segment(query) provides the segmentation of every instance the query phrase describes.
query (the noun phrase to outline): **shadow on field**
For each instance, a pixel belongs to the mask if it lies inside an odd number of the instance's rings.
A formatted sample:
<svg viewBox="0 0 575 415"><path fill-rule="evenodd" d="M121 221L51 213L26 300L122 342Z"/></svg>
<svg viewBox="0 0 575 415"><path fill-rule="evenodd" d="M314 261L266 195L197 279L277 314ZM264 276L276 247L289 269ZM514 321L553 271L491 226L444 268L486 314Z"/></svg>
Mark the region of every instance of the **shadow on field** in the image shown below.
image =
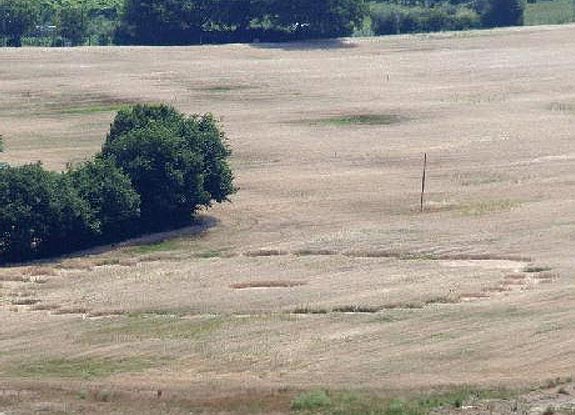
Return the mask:
<svg viewBox="0 0 575 415"><path fill-rule="evenodd" d="M118 248L125 247L148 245L159 243L169 239L185 236L199 236L211 228L216 226L218 222L217 218L207 215L201 215L194 219L190 225L161 232L148 234L111 244L88 249L71 254L67 257L76 257L97 254L101 254Z"/></svg>
<svg viewBox="0 0 575 415"><path fill-rule="evenodd" d="M129 247L150 245L160 243L170 239L185 236L200 236L208 230L216 226L219 222L217 218L207 215L201 215L193 219L194 220L187 226L181 227L155 233L147 234L117 242L98 246L56 257L44 258L21 263L16 263L2 264L2 266L14 266L53 263L54 261L59 260L78 258L86 256L103 254L120 248Z"/></svg>
<svg viewBox="0 0 575 415"><path fill-rule="evenodd" d="M278 49L288 51L304 51L340 49L348 49L357 47L357 45L341 39L323 39L319 40L297 41L292 42L270 43L252 43L251 46L255 48L266 49Z"/></svg>

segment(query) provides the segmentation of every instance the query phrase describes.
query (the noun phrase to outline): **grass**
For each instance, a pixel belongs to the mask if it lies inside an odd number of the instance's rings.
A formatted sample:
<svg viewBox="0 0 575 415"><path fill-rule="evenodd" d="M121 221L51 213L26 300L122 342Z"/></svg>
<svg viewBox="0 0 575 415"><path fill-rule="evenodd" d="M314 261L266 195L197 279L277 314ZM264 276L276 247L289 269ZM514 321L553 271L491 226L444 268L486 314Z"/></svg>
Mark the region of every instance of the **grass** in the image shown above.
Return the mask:
<svg viewBox="0 0 575 415"><path fill-rule="evenodd" d="M255 88L253 86L243 85L217 85L215 86L208 87L201 89L204 91L214 93L224 93L249 89Z"/></svg>
<svg viewBox="0 0 575 415"><path fill-rule="evenodd" d="M99 344L113 342L138 342L144 339L175 340L196 340L207 335L221 327L224 322L222 318L186 319L176 315L166 314L155 314L141 314L131 315L117 320L105 322L99 327L84 334L84 341L90 344Z"/></svg>
<svg viewBox="0 0 575 415"><path fill-rule="evenodd" d="M321 125L345 127L346 126L379 126L396 124L401 122L405 119L399 115L391 114L355 114L353 115L344 115L340 116L308 120L305 122L314 125Z"/></svg>
<svg viewBox="0 0 575 415"><path fill-rule="evenodd" d="M203 259L219 258L229 256L225 249L218 250L214 249L206 249L208 250L201 251L194 254L195 257Z"/></svg>
<svg viewBox="0 0 575 415"><path fill-rule="evenodd" d="M250 257L262 257L277 256L281 256L288 255L288 252L280 249L259 249L261 250L249 251L247 252L243 255Z"/></svg>
<svg viewBox="0 0 575 415"><path fill-rule="evenodd" d="M572 0L540 0L535 3L527 3L524 12L524 24L528 26L537 25L562 24L575 21L575 6Z"/></svg>
<svg viewBox="0 0 575 415"><path fill-rule="evenodd" d="M148 244L135 247L130 250L136 254L148 254L161 252L172 251L179 247L179 241L175 240L165 240L160 242L152 244Z"/></svg>
<svg viewBox="0 0 575 415"><path fill-rule="evenodd" d="M382 310L384 308L380 306L351 305L346 305L342 306L337 306L332 309L333 312L350 313L376 313Z"/></svg>
<svg viewBox="0 0 575 415"><path fill-rule="evenodd" d="M495 200L481 201L471 202L461 205L460 210L463 215L470 216L478 216L510 210L520 205L520 202L512 200L504 199L499 200Z"/></svg>
<svg viewBox="0 0 575 415"><path fill-rule="evenodd" d="M402 260L437 260L438 258L435 254L423 252L404 252L400 251L380 250L355 250L351 251L347 251L342 254L345 256L363 258L394 258Z"/></svg>
<svg viewBox="0 0 575 415"><path fill-rule="evenodd" d="M424 415L438 408L460 408L467 402L480 399L501 399L513 396L511 392L503 389L497 390L481 390L467 387L463 387L451 391L430 393L413 397L392 399L358 392L349 392L317 390L304 392L298 395L292 400L291 408L295 413L332 415Z"/></svg>
<svg viewBox="0 0 575 415"><path fill-rule="evenodd" d="M324 308L313 308L311 307L305 306L303 307L299 307L293 310L293 314L326 314L330 311L329 310Z"/></svg>
<svg viewBox="0 0 575 415"><path fill-rule="evenodd" d="M316 410L322 408L327 408L332 405L332 401L325 391L321 390L317 390L313 391L305 392L299 395L294 398L291 404L291 408L296 411L307 410L305 411Z"/></svg>
<svg viewBox="0 0 575 415"><path fill-rule="evenodd" d="M526 266L523 270L523 272L528 273L537 273L544 272L552 270L552 268L548 266L541 266L529 265L531 266Z"/></svg>
<svg viewBox="0 0 575 415"><path fill-rule="evenodd" d="M40 301L39 300L31 298L20 298L16 299L13 299L11 302L12 305L19 305L23 306L28 305L34 305L38 303Z"/></svg>
<svg viewBox="0 0 575 415"><path fill-rule="evenodd" d="M571 103L559 102L551 102L547 107L550 111L554 112L567 113L575 113L575 104Z"/></svg>
<svg viewBox="0 0 575 415"><path fill-rule="evenodd" d="M86 358L56 358L23 363L8 370L7 376L30 378L68 378L87 379L107 377L118 373L133 372L138 372L162 363L157 359L152 359L140 357L112 358Z"/></svg>
<svg viewBox="0 0 575 415"><path fill-rule="evenodd" d="M499 173L475 172L466 172L462 173L458 173L453 176L453 180L458 184L465 187L472 186L478 186L492 184L501 182L507 179L506 175Z"/></svg>

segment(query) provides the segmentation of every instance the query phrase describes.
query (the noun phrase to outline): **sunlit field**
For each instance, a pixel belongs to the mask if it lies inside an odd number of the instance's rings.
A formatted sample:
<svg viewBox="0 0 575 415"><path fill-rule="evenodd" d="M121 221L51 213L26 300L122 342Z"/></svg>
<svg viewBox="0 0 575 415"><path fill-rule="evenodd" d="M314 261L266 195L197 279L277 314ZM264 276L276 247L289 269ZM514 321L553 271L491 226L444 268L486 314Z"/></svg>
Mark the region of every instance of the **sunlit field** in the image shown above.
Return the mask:
<svg viewBox="0 0 575 415"><path fill-rule="evenodd" d="M575 25L423 35L349 39L325 42L160 48L122 47L0 49L0 133L4 139L3 161L18 164L40 161L54 171L90 157L100 148L116 110L132 103L165 102L187 113L215 113L227 133L238 190L231 201L201 212L194 226L65 257L0 269L0 412L11 414L46 413L134 414L245 413L423 413L443 404L454 411L476 398L475 413L510 413L550 407L563 410L573 390L570 377L574 369L575 309L574 305L575 181ZM423 153L428 155L424 211L419 212ZM437 400L420 401L422 394Z"/></svg>

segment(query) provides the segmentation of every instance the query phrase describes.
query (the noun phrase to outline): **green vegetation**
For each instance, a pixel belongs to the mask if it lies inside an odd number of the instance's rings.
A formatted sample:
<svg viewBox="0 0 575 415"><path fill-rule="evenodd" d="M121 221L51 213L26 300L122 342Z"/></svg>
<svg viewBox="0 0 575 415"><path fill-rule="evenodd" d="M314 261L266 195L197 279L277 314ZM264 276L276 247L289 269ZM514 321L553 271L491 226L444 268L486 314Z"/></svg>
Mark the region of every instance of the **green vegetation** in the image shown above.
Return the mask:
<svg viewBox="0 0 575 415"><path fill-rule="evenodd" d="M372 3L370 16L372 32L377 35L460 30L506 26L523 25L523 4L521 0L484 0L480 1L462 0L435 0L431 1L419 0L413 0L408 2L400 1L378 1Z"/></svg>
<svg viewBox="0 0 575 415"><path fill-rule="evenodd" d="M166 314L134 314L115 320L101 323L101 326L86 333L82 340L90 344L102 344L124 342L128 343L140 341L144 339L197 340L206 336L222 327L225 320L219 317L189 319L168 313Z"/></svg>
<svg viewBox="0 0 575 415"><path fill-rule="evenodd" d="M487 0L481 11L481 21L484 28L523 25L523 18L524 8L522 0Z"/></svg>
<svg viewBox="0 0 575 415"><path fill-rule="evenodd" d="M391 34L471 29L515 25L557 24L575 21L575 11L571 0L528 0L525 9L521 0L412 0L408 1L392 0L292 0L288 2L281 0L18 0L0 0L0 45L11 46L31 45L40 46L61 46L127 44L166 45L266 41L284 41L347 36L353 33L384 35Z"/></svg>
<svg viewBox="0 0 575 415"><path fill-rule="evenodd" d="M3 166L0 170L0 259L16 261L38 256L57 254L69 247L82 246L93 235L97 233L97 219L91 210L89 202L83 199L73 187L68 174L61 174L45 171L39 163L18 167Z"/></svg>
<svg viewBox="0 0 575 415"><path fill-rule="evenodd" d="M231 152L226 144L224 135L212 114L187 116L166 105L154 106L137 105L129 109L120 111L112 124L102 151L102 157L113 161L127 174L141 198L141 219L147 229L162 228L189 223L192 214L201 206L209 207L213 201L220 203L228 200L227 196L235 192L232 173L227 163L227 159Z"/></svg>
<svg viewBox="0 0 575 415"><path fill-rule="evenodd" d="M0 170L0 261L20 261L59 254L105 242L122 239L134 235L189 224L198 207L208 207L214 202L223 203L235 190L232 173L227 163L230 152L220 127L211 114L187 116L166 105L137 105L119 112L111 127L102 151L94 160L71 167L61 174L47 171L39 164L18 167L2 166Z"/></svg>
<svg viewBox="0 0 575 415"><path fill-rule="evenodd" d="M532 266L528 266L523 269L523 272L530 273L537 273L544 272L552 270L552 268L548 266L540 266L530 265Z"/></svg>
<svg viewBox="0 0 575 415"><path fill-rule="evenodd" d="M158 45L239 42L250 42L256 39L267 41L280 41L316 38L326 38L350 35L354 29L362 24L367 10L364 0L292 0L288 2L281 0L221 0L217 1L201 0L183 0L176 2L169 0L126 0L116 37L119 43Z"/></svg>
<svg viewBox="0 0 575 415"><path fill-rule="evenodd" d="M446 392L440 392L402 399L392 399L356 392L336 392L319 390L304 392L293 399L291 407L294 412L302 414L344 415L424 415L435 409L443 407L460 408L467 402L474 400L490 398L507 398L513 395L507 390L479 390L465 387Z"/></svg>
<svg viewBox="0 0 575 415"><path fill-rule="evenodd" d="M22 44L22 37L33 29L38 17L38 10L33 0L0 0L0 36L6 37L6 46L20 47Z"/></svg>
<svg viewBox="0 0 575 415"><path fill-rule="evenodd" d="M357 114L355 115L347 115L334 117L315 119L317 120L309 120L306 122L313 124L318 124L340 126L346 126L365 125L369 126L384 125L389 125L402 122L404 118L398 115L392 114Z"/></svg>
<svg viewBox="0 0 575 415"><path fill-rule="evenodd" d="M459 206L460 210L463 215L476 216L499 212L513 209L520 206L521 202L514 200L502 199L500 200L495 200L477 201L465 203Z"/></svg>
<svg viewBox="0 0 575 415"><path fill-rule="evenodd" d="M325 391L321 390L312 391L303 393L294 398L291 405L292 409L297 411L306 410L315 410L323 408L327 408L332 405L332 401Z"/></svg>
<svg viewBox="0 0 575 415"><path fill-rule="evenodd" d="M524 25L537 25L560 24L569 23L575 21L575 5L572 0L540 0L536 2L527 1L524 14Z"/></svg>
<svg viewBox="0 0 575 415"><path fill-rule="evenodd" d="M87 379L107 377L118 373L131 372L138 372L161 364L161 360L141 357L109 358L87 358L60 358L43 360L32 362L27 362L7 370L7 376L42 378L70 378Z"/></svg>
<svg viewBox="0 0 575 415"><path fill-rule="evenodd" d="M177 240L166 240L156 243L143 245L132 248L131 251L136 254L148 254L160 252L172 251L178 248L179 244Z"/></svg>
<svg viewBox="0 0 575 415"><path fill-rule="evenodd" d="M107 45L111 43L114 32L119 20L120 12L124 0L0 0L0 45L13 46L30 45L47 46L82 45L87 41L91 44Z"/></svg>
<svg viewBox="0 0 575 415"><path fill-rule="evenodd" d="M140 215L140 196L133 187L129 177L111 160L98 158L93 161L87 162L75 168L70 169L67 173L70 179L72 187L76 190L81 199L87 201L95 221L93 225L98 234L105 237L118 238L124 237L129 235Z"/></svg>
<svg viewBox="0 0 575 415"><path fill-rule="evenodd" d="M422 5L408 6L392 3L378 3L372 7L371 18L372 28L373 34L380 35L425 32L432 32L446 30L464 30L477 28L481 27L480 15L475 9L468 6L447 4L440 3L433 7L426 7Z"/></svg>

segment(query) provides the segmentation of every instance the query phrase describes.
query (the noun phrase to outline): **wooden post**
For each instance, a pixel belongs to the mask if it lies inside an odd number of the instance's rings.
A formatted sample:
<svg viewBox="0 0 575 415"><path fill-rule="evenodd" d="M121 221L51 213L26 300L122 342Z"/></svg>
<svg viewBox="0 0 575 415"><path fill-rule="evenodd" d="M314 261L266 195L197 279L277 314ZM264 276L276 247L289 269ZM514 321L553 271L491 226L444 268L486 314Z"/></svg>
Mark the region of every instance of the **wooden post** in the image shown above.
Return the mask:
<svg viewBox="0 0 575 415"><path fill-rule="evenodd" d="M424 212L424 196L425 192L426 176L427 155L427 154L428 153L424 153L424 160L423 167L422 180L421 191L420 208L420 212Z"/></svg>

